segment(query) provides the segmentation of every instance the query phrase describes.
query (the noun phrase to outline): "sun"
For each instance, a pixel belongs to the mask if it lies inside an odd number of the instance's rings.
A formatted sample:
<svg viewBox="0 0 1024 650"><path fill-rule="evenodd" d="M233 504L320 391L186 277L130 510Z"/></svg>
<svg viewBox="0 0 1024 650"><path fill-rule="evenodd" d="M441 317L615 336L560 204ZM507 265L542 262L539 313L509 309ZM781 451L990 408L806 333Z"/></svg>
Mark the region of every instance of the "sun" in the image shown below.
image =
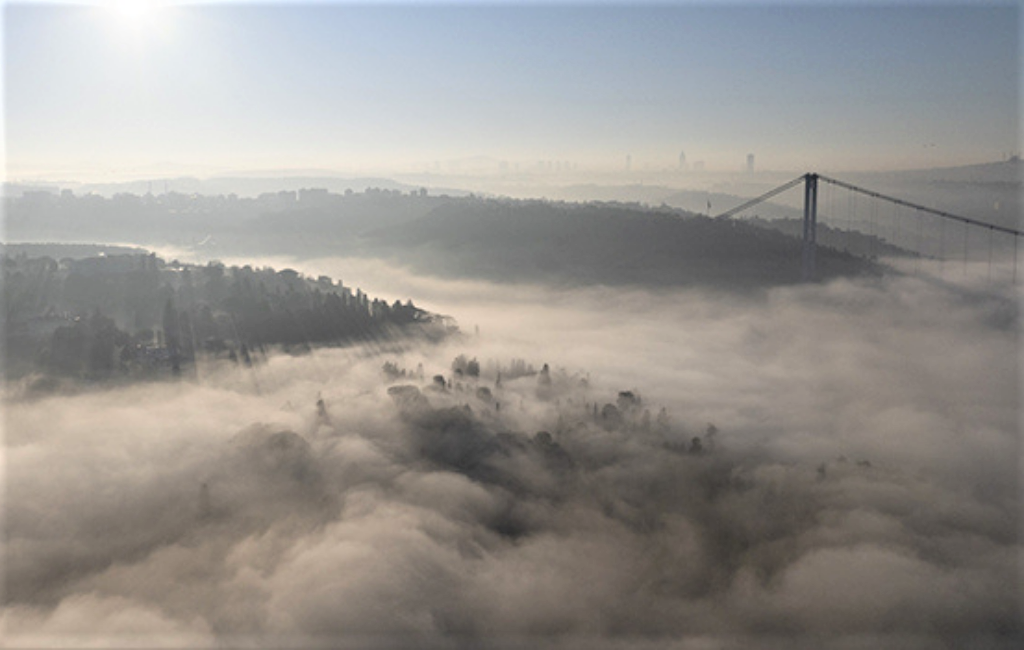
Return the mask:
<svg viewBox="0 0 1024 650"><path fill-rule="evenodd" d="M161 3L154 0L107 0L103 6L111 13L119 27L127 31L134 32L146 31L154 26Z"/></svg>
<svg viewBox="0 0 1024 650"><path fill-rule="evenodd" d="M175 3L168 0L104 0L99 5L106 15L105 21L112 33L111 37L115 40L135 48L147 47L155 42L166 42L170 36L175 15Z"/></svg>

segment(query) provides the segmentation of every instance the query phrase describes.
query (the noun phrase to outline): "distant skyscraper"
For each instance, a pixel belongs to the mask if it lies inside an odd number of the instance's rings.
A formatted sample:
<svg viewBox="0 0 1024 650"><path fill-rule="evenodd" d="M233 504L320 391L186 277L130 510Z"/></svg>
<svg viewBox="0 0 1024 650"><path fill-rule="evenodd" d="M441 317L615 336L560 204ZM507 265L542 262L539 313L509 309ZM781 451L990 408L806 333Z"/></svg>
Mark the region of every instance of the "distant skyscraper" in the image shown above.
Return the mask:
<svg viewBox="0 0 1024 650"><path fill-rule="evenodd" d="M753 173L755 164L755 157L753 153L747 154L746 165L746 169L748 173Z"/></svg>
<svg viewBox="0 0 1024 650"><path fill-rule="evenodd" d="M686 157L685 152L681 151L679 155L679 170L686 170Z"/></svg>
<svg viewBox="0 0 1024 650"><path fill-rule="evenodd" d="M631 155L627 154L625 167L627 172L631 171L632 163L632 159Z"/></svg>

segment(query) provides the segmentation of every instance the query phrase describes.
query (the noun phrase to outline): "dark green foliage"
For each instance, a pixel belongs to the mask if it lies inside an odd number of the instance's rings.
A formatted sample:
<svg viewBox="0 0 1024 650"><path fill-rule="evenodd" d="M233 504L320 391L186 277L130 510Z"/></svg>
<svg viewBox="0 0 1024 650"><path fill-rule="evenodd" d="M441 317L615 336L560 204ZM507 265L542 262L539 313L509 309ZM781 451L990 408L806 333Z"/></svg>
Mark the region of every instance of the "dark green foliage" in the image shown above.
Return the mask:
<svg viewBox="0 0 1024 650"><path fill-rule="evenodd" d="M464 200L442 204L429 215L412 223L377 231L366 241L383 250L395 250L423 270L444 275L481 277L497 281L539 281L556 283L660 286L687 285L742 289L800 282L801 274L801 241L774 230L735 220L706 218L674 210L653 210L607 203L574 204L540 201ZM818 263L821 278L876 271L869 261L819 246Z"/></svg>
<svg viewBox="0 0 1024 650"><path fill-rule="evenodd" d="M87 318L77 318L53 331L48 349L42 350L40 354L43 367L52 373L66 376L99 379L110 377L131 356L124 350L130 350L128 334L117 328L112 320L103 316L97 311Z"/></svg>
<svg viewBox="0 0 1024 650"><path fill-rule="evenodd" d="M447 330L435 317L407 302L388 304L323 277L313 281L292 270L238 268L215 263L199 266L168 263L150 254L60 260L28 258L24 256L3 257L4 283L5 342L11 363L6 366L8 378L39 370L79 378L105 378L116 374L168 369L176 374L199 355L252 363L252 352L273 344L300 351L316 345L387 339L413 333L440 338Z"/></svg>
<svg viewBox="0 0 1024 650"><path fill-rule="evenodd" d="M283 201L275 194L252 199L171 194L148 198L120 195L107 199L98 196L13 198L6 200L9 236L25 239L131 240L180 246L200 241L206 254L232 255L279 254L302 256L353 255L394 258L427 274L447 276L578 285L708 286L739 291L801 281L801 238L777 231L789 225L713 219L666 207L651 209L638 204L582 203L438 196L370 189L360 193L323 195L317 202ZM818 266L820 279L859 273L878 273L878 266L853 254L884 255L893 249L880 240L859 235L837 237L823 225L819 239ZM217 267L204 267L196 271L193 285L217 300L230 296L231 275L218 276Z"/></svg>

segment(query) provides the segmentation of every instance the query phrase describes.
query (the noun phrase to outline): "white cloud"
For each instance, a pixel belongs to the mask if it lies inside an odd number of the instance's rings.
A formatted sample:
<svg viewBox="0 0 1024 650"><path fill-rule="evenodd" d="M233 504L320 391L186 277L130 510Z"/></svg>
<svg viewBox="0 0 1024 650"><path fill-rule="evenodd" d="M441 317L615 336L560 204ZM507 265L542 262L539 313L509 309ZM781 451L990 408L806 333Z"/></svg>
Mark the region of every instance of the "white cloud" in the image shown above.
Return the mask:
<svg viewBox="0 0 1024 650"><path fill-rule="evenodd" d="M960 294L909 279L780 289L756 298L596 289L560 292L532 287L469 285L417 279L414 289L482 334L440 346L399 350L320 350L305 357L274 356L256 369L210 368L200 383L160 383L27 400L8 398L6 409L7 644L16 645L197 645L232 642L261 645L508 645L651 644L651 638L700 648L816 640L819 645L923 646L951 639L1011 648L1022 633L1017 597L1019 443L1016 321L1006 324L1007 299ZM501 408L476 399L475 380L454 378L465 390L423 391L432 410L402 412L387 394L382 362L451 377L450 360L461 351L482 361L520 359L553 367L553 394L538 393L537 378L482 378ZM669 424L617 429L592 415L621 390L636 390L653 416L665 405ZM711 421L719 428L713 451L697 457L684 451ZM323 398L329 421L317 416L317 396Z"/></svg>

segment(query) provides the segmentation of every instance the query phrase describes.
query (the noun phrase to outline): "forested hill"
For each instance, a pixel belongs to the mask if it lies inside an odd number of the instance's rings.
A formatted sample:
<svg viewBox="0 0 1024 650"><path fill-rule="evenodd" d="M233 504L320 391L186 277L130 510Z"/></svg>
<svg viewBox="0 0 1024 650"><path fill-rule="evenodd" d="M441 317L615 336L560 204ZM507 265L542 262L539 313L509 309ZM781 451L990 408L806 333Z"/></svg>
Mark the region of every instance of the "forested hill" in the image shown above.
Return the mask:
<svg viewBox="0 0 1024 650"><path fill-rule="evenodd" d="M393 258L423 273L453 277L582 285L595 284L661 286L702 285L741 290L800 281L800 239L736 220L717 221L673 208L650 208L637 203L578 203L429 195L425 189L406 193L372 188L360 193L333 194L324 189L273 193L254 198L189 196L173 193L156 196L118 195L110 199L89 195L33 193L5 200L7 234L12 240L126 242L152 247L173 246L205 258L262 255L287 255L303 258L345 255ZM821 279L878 270L871 263L820 246L818 258ZM864 248L881 251L880 241Z"/></svg>
<svg viewBox="0 0 1024 650"><path fill-rule="evenodd" d="M268 193L253 199L230 196L187 195L176 192L158 195L119 194L109 198L89 194L78 196L66 189L59 194L39 191L4 199L6 236L12 241L81 242L130 242L148 247L171 246L190 249L207 257L268 255L321 256L353 253L357 234L376 228L408 222L429 213L436 206L455 199L447 196L428 196L424 190L406 193L372 187L360 193L333 194L322 188Z"/></svg>
<svg viewBox="0 0 1024 650"><path fill-rule="evenodd" d="M480 200L445 203L429 214L403 226L383 228L366 235L368 249L391 252L424 271L442 275L479 277L495 280L551 281L571 284L708 285L723 288L743 289L799 282L801 270L801 241L774 230L735 220L712 219L668 209L644 209L634 205L606 203L557 203L541 201ZM829 248L818 247L818 268L820 279L878 271L871 262Z"/></svg>
<svg viewBox="0 0 1024 650"><path fill-rule="evenodd" d="M151 254L102 256L79 259L28 256L13 246L3 256L6 375L10 377L36 371L55 375L88 379L181 372L199 359L221 358L247 362L273 344L301 350L313 345L390 340L405 336L443 337L453 328L448 319L420 310L410 301L389 304L325 276L313 279L288 269L229 267L214 262L204 266L167 262Z"/></svg>

